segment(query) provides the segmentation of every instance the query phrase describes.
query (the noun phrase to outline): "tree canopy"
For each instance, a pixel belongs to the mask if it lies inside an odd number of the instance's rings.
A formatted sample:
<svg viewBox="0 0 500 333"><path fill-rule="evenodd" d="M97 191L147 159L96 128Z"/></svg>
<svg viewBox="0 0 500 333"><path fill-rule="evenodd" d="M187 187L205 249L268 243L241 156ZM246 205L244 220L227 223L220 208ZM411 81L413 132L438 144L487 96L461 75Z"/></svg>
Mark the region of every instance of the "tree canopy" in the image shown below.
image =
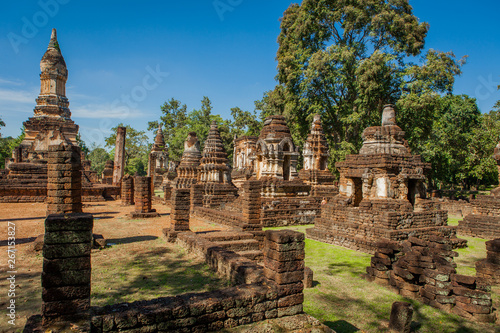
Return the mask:
<svg viewBox="0 0 500 333"><path fill-rule="evenodd" d="M407 0L304 0L301 5L293 4L286 10L281 21L281 31L278 38L279 48L277 53L278 69L277 79L278 83L274 90L267 92L258 107L264 114L281 113L288 119L295 140L300 147L307 135L308 128L314 114L322 115L323 125L332 153L330 167L350 153L356 153L362 144L361 134L366 127L379 124L383 106L390 103L397 104L400 114L400 126L410 134L410 140L428 136L431 129L426 119L432 115L435 106L442 95L451 93L455 76L459 74L463 60L457 60L453 54L429 50L419 61L430 25L417 21Z"/></svg>

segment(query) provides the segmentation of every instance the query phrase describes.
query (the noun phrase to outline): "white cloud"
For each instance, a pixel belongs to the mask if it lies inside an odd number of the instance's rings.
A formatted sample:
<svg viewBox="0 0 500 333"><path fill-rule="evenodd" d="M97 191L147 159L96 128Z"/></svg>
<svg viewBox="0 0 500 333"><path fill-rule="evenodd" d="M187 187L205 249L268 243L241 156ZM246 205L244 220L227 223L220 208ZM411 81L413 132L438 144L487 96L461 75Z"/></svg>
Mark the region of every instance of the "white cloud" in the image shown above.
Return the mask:
<svg viewBox="0 0 500 333"><path fill-rule="evenodd" d="M124 105L120 103L106 103L104 104L90 104L79 106L70 107L72 115L72 118L79 118L102 119L119 119L122 121L129 119L134 119L144 117L145 115L142 111L135 109L131 109Z"/></svg>
<svg viewBox="0 0 500 333"><path fill-rule="evenodd" d="M0 78L0 85L8 85L21 86L25 84L22 80L17 80L19 79L13 80L11 80Z"/></svg>
<svg viewBox="0 0 500 333"><path fill-rule="evenodd" d="M18 90L4 89L0 88L0 106L4 103L9 103L13 102L18 103L30 104L34 105L38 94L36 90L26 91L28 90Z"/></svg>

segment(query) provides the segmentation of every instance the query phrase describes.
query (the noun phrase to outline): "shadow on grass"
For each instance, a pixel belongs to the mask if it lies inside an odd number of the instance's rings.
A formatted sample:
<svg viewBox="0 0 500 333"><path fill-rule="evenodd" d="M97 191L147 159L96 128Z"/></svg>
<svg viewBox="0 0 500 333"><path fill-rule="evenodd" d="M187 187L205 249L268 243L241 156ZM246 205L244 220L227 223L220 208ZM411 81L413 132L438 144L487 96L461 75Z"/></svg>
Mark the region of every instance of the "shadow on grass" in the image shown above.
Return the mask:
<svg viewBox="0 0 500 333"><path fill-rule="evenodd" d="M348 322L344 320L339 320L334 322L326 321L324 324L335 331L337 333L350 333L359 332L360 330L356 327Z"/></svg>
<svg viewBox="0 0 500 333"><path fill-rule="evenodd" d="M152 241L158 239L158 237L156 236L131 236L133 237L115 238L111 239L107 239L107 243L122 244L128 244L138 242L148 241Z"/></svg>
<svg viewBox="0 0 500 333"><path fill-rule="evenodd" d="M365 327L366 331L373 331L382 332L387 331L387 325L390 317L391 305L383 297L370 301L360 298L354 298L344 295L340 297L334 295L324 294L320 296L321 302L327 308L335 308L335 317L340 318L348 318L348 320L358 322L353 317L353 313L369 313L371 318L360 318L361 322L365 321L366 325L360 324ZM461 317L443 312L435 309L438 313L424 311L425 305L417 301L405 299L405 301L412 304L414 310L412 326L412 332L420 332L422 329L426 332L455 332L468 333L491 332L491 329L486 329L478 324L474 324ZM337 321L325 321L325 324L334 330L338 333L348 333L360 331L359 329L345 320L339 320ZM305 310L318 319L321 313L313 313L314 311Z"/></svg>
<svg viewBox="0 0 500 333"><path fill-rule="evenodd" d="M173 250L167 247L159 247L143 253L136 255L119 267L111 267L103 281L92 280L99 288L93 288L92 297L92 305L101 306L129 302L155 299L161 297L172 296L192 292L199 292L216 290L227 287L228 283L216 277L208 268L204 262L194 263L185 257L184 253Z"/></svg>
<svg viewBox="0 0 500 333"><path fill-rule="evenodd" d="M362 266L360 263L345 261L340 262L330 263L328 266L328 275L335 275L347 272L352 275L355 276L366 273L366 268L363 264Z"/></svg>

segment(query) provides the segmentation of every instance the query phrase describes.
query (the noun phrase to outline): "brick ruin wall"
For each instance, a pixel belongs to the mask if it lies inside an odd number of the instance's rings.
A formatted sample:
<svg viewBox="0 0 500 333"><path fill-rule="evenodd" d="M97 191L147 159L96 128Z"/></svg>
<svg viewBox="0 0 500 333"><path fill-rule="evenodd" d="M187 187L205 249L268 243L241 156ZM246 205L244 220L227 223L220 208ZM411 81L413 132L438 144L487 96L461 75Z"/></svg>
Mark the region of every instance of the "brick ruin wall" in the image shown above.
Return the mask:
<svg viewBox="0 0 500 333"><path fill-rule="evenodd" d="M472 213L472 205L468 201L462 200L456 200L444 199L432 198L432 201L438 203L441 207L441 209L448 211L449 215L464 217Z"/></svg>
<svg viewBox="0 0 500 333"><path fill-rule="evenodd" d="M487 284L496 285L500 285L500 239L497 239L486 242L487 258L477 261L475 265L476 267L476 277Z"/></svg>
<svg viewBox="0 0 500 333"><path fill-rule="evenodd" d="M460 234L487 239L493 239L500 238L500 197L481 195L471 200L472 210L471 214L467 215L462 221L459 221L458 231Z"/></svg>
<svg viewBox="0 0 500 333"><path fill-rule="evenodd" d="M454 237L456 233L456 227L447 226L447 212L442 210L426 211L415 212L409 209L407 201L363 200L358 207L349 206L347 202L336 196L329 204L323 206L321 217L316 219L314 228L306 230L308 238L369 253L374 253L376 249L376 244L380 237L397 241L402 241L411 236L426 239L434 232ZM461 244L457 239L457 246Z"/></svg>
<svg viewBox="0 0 500 333"><path fill-rule="evenodd" d="M226 267L231 273L233 283L240 285L218 291L161 298L149 301L141 301L101 307L90 307L90 250L93 220L90 214L71 214L69 215L50 215L46 221L46 234L44 246L44 267L42 275L43 294L42 323L37 320L40 316L34 316L29 319L25 328L34 332L40 332L53 328L55 324L66 324L70 326L77 322L87 331L96 332L120 332L125 330L144 331L214 331L269 319L295 315L303 312L304 246L304 234L291 231L266 231L264 240L264 268L243 258L235 258L235 253L210 244L204 251L212 267ZM251 212L255 206L260 208L260 197L256 190L260 187L258 182L246 184L247 199L243 206L243 215L246 220L245 229L251 232L257 232L260 226L253 223L254 217ZM173 195L178 213L174 213L173 218L182 218L182 214L189 211L189 190L178 189ZM179 234L196 235L188 231ZM240 261L242 265L234 265L235 261ZM85 328L86 320L91 328ZM199 244L199 238L192 243Z"/></svg>
<svg viewBox="0 0 500 333"><path fill-rule="evenodd" d="M448 312L454 313L470 320L481 322L494 322L496 317L491 299L491 281L487 280L480 276L479 269L477 276L467 276L456 274L456 264L452 259L458 256L458 252L452 251L453 245L449 238L431 235L428 241L412 237L403 242L396 242L388 240L382 240L377 244L378 248L371 260L371 265L367 269L367 278L380 284L390 286L398 293L405 297L419 300L424 303ZM499 239L494 250L500 250L500 241ZM499 258L497 252L495 258Z"/></svg>
<svg viewBox="0 0 500 333"><path fill-rule="evenodd" d="M321 215L321 205L322 197L303 196L305 197L294 197L262 198L262 208L261 219L263 227L274 227L292 225L297 225L310 224L314 223L315 219Z"/></svg>
<svg viewBox="0 0 500 333"><path fill-rule="evenodd" d="M302 196L304 197L285 197L269 198L261 197L261 202L262 206L261 210L260 219L263 227L272 227L294 225L312 224L321 213L321 205L322 197ZM212 208L196 207L193 212L198 217L219 224L236 227L240 226L242 206L242 199L240 197L235 200L222 205L218 208Z"/></svg>
<svg viewBox="0 0 500 333"><path fill-rule="evenodd" d="M47 199L47 187L40 188L38 187L27 187L23 188L19 187L0 187L0 203L35 203L33 202L44 203ZM94 186L92 187L82 187L82 202L101 202L111 200L117 200L120 196L120 188L113 186L102 187L100 186Z"/></svg>
<svg viewBox="0 0 500 333"><path fill-rule="evenodd" d="M91 331L96 332L120 332L126 330L149 331L174 331L178 330L193 332L215 331L270 319L296 315L303 312L304 246L304 238L303 234L290 231L267 231L265 237L265 260L264 267L255 266L254 276L258 276L261 282L254 282L247 284L242 284L221 290L211 292L186 294L178 296L165 297L149 301L142 301L92 308Z"/></svg>

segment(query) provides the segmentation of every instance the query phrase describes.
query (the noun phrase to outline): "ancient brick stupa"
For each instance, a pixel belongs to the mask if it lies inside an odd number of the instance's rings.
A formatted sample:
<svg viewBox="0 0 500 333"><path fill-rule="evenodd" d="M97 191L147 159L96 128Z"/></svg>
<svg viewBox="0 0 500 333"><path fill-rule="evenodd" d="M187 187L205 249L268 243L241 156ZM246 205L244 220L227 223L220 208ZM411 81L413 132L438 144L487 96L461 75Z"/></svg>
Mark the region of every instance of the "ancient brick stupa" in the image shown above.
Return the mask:
<svg viewBox="0 0 500 333"><path fill-rule="evenodd" d="M40 63L41 75L40 73L41 87L40 94L36 101L37 103L34 110L34 117L30 118L24 123L25 131L25 137L21 145L23 152L23 158L27 161L47 158L48 146L67 142L76 145L76 138L78 131L78 126L70 119L71 113L69 109L69 102L65 94L66 92L65 87L68 76L68 71L57 40L56 29L53 29L50 41L47 50L43 56Z"/></svg>
<svg viewBox="0 0 500 333"><path fill-rule="evenodd" d="M471 200L472 210L471 214L467 215L463 220L459 222L458 230L460 234L492 240L500 237L500 186L491 191L491 195L477 195L476 198ZM500 181L500 142L494 149L493 159L495 159L499 173L499 183Z"/></svg>
<svg viewBox="0 0 500 333"><path fill-rule="evenodd" d="M168 150L165 143L162 129L160 125L157 131L154 143L151 151L149 155L148 170L148 176L152 178L152 181L155 188L159 188L163 181L163 175L168 169L168 156L169 158Z"/></svg>
<svg viewBox="0 0 500 333"><path fill-rule="evenodd" d="M200 165L198 168L198 184L204 184L204 190L203 205L209 207L219 206L221 203L234 200L237 194L237 189L231 181L231 169L228 165L227 155L216 123L214 120L210 127L209 133L205 142Z"/></svg>
<svg viewBox="0 0 500 333"><path fill-rule="evenodd" d="M40 62L41 75L40 73L41 88L34 110L34 116L24 122L25 132L25 137L21 144L13 151L13 158L6 161L6 168L7 174L4 179L0 179L0 187L4 186L9 187L4 190L0 188L0 195L3 201L44 201L46 196L47 178L47 162L49 146L62 144L77 145L76 138L78 131L78 127L70 118L69 102L65 94L65 87L68 76L68 71L57 40L56 30L53 29L50 41L47 49ZM18 189L13 192L14 188Z"/></svg>
<svg viewBox="0 0 500 333"><path fill-rule="evenodd" d="M315 227L307 230L307 237L321 241L372 253L375 249L375 242L382 238L400 241L412 236L426 239L431 233L454 237L457 228L447 226L447 212L439 209L429 200L424 200L426 193L423 184L426 174L430 169L430 164L422 162L420 156L411 154L407 143L404 138L405 134L396 124L394 107L390 104L383 109L382 126L368 127L363 133L363 146L358 155L348 155L345 161L335 164L340 173L339 194L323 207L321 217L316 219Z"/></svg>
<svg viewBox="0 0 500 333"><path fill-rule="evenodd" d="M198 168L201 159L200 146L197 136L195 132L190 132L187 138L184 143L184 151L182 156L181 161L176 170L177 172L177 177L174 182L174 188L190 188L192 184L196 184L198 177Z"/></svg>
<svg viewBox="0 0 500 333"><path fill-rule="evenodd" d="M338 193L337 189L334 185L334 176L328 169L329 148L323 131L320 115L315 115L311 126L311 130L304 145L303 152L303 156L304 160L303 169L299 171L299 176L306 184L310 184L312 187L312 195L319 196L332 196Z"/></svg>
<svg viewBox="0 0 500 333"><path fill-rule="evenodd" d="M276 115L267 117L256 144L256 158L254 168L254 175L257 180L262 180L264 195L269 197L282 196L309 195L310 187L298 178L297 165L299 155L298 150L294 143L289 129L286 123L285 117L281 115Z"/></svg>
<svg viewBox="0 0 500 333"><path fill-rule="evenodd" d="M234 137L233 164L233 168L231 176L234 184L239 188L241 187L244 182L251 178L254 172L254 166L256 158L256 145L258 138L257 136L243 136L238 138Z"/></svg>

